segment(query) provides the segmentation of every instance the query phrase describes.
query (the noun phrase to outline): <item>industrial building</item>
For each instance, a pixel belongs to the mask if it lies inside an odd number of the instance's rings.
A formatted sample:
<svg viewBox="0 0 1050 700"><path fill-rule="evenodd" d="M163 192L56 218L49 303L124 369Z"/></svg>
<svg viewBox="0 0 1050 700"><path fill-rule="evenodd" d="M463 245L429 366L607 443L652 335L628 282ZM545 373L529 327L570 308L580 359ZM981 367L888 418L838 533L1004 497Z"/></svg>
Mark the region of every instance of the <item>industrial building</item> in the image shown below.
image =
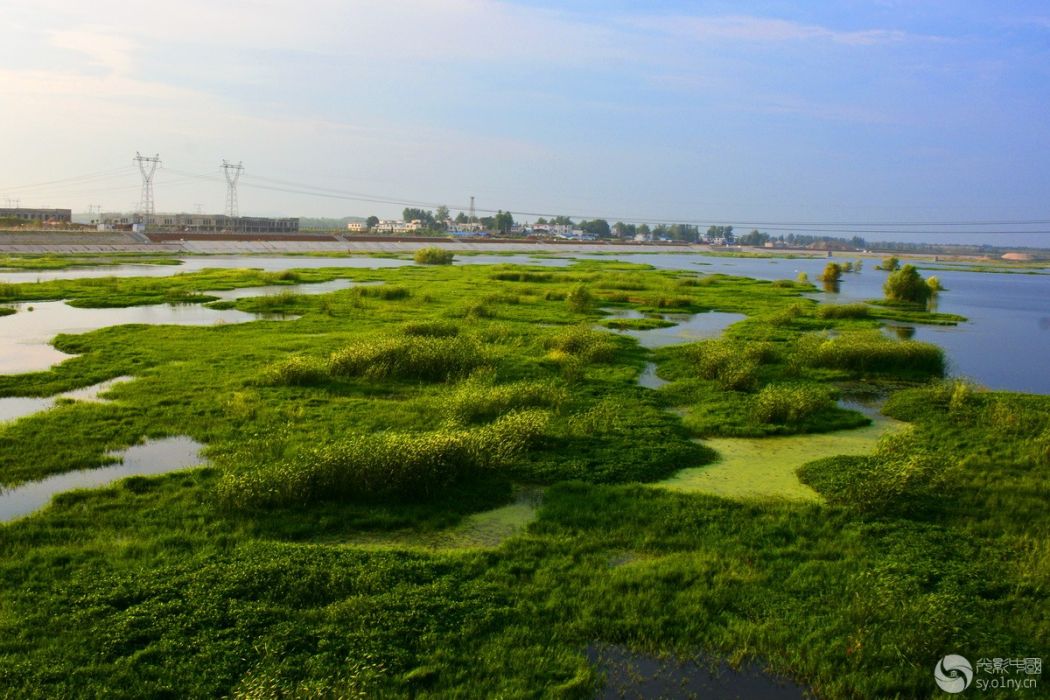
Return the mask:
<svg viewBox="0 0 1050 700"><path fill-rule="evenodd" d="M159 232L218 232L241 233L297 233L299 229L299 218L277 218L195 214L182 213L178 214L161 214L150 215L147 230ZM142 222L143 218L141 214L116 213L104 213L101 218L102 226L110 228L129 228Z"/></svg>
<svg viewBox="0 0 1050 700"><path fill-rule="evenodd" d="M29 222L54 223L70 223L72 218L72 213L70 209L40 209L22 208L0 208L0 219L18 219Z"/></svg>

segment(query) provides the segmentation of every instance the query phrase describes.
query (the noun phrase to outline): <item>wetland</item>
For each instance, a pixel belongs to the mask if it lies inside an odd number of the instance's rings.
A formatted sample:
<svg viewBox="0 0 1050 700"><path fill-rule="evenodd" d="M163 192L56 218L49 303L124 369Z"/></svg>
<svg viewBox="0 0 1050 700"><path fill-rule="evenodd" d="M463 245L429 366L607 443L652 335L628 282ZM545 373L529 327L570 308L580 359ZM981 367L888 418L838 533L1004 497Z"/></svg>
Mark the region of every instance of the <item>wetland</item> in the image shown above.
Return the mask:
<svg viewBox="0 0 1050 700"><path fill-rule="evenodd" d="M1043 276L937 270L945 288L935 308L879 306L883 273L847 273L834 295L797 279L800 271L815 279L826 260L659 256L552 258L457 256L452 266L385 258L238 258L5 273L0 300L15 312L0 318L0 516L0 688L19 697L596 696L688 686L724 698L749 686L772 697L925 697L935 694L930 668L947 652L975 658L1039 656L1050 637L1049 399L1043 373L1020 386L1016 369L997 374L953 346L990 342L989 333L1045 349ZM916 328L911 340L884 332L887 322ZM734 687L708 678L711 667L739 681Z"/></svg>

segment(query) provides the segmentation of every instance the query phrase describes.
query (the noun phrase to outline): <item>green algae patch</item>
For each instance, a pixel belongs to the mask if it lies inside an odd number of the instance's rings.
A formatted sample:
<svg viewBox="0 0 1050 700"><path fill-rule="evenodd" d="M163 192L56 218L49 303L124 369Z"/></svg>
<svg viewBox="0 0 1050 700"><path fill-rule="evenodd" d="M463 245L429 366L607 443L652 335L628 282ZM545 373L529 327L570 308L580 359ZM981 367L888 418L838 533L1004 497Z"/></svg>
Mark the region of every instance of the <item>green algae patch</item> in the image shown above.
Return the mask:
<svg viewBox="0 0 1050 700"><path fill-rule="evenodd" d="M778 499L820 501L819 494L799 480L795 470L808 462L838 455L870 455L881 435L901 430L903 424L884 418L867 427L831 433L759 438L711 438L703 441L704 445L715 450L719 456L713 464L683 469L671 477L657 483L658 487L681 492L705 493L735 499Z"/></svg>

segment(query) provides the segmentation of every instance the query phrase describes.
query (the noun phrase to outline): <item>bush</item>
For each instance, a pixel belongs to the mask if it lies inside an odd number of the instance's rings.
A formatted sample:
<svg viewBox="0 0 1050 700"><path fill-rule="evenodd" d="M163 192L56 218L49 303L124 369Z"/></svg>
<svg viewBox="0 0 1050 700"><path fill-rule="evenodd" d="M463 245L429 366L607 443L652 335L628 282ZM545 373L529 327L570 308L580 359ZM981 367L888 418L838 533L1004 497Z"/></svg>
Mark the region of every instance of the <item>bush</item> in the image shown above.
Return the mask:
<svg viewBox="0 0 1050 700"><path fill-rule="evenodd" d="M330 359L330 371L335 376L362 376L374 379L393 377L398 378L443 381L466 374L487 363L489 359L482 345L475 340L458 337L445 338L421 336L408 338L397 338L360 342L333 353Z"/></svg>
<svg viewBox="0 0 1050 700"><path fill-rule="evenodd" d="M932 293L931 289L923 279L914 266L905 264L902 268L890 274L884 284L884 292L887 299L896 302L907 302L925 304L928 300Z"/></svg>
<svg viewBox="0 0 1050 700"><path fill-rule="evenodd" d="M891 256L884 259L881 265L877 266L877 269L893 272L900 269L900 260L896 257Z"/></svg>
<svg viewBox="0 0 1050 700"><path fill-rule="evenodd" d="M543 411L523 411L509 414L486 426L467 430L443 430L420 434L390 433L356 435L302 452L289 459L227 471L218 485L218 497L228 507L237 509L300 506L322 501L353 499L402 498L425 498L473 474L506 466L521 456L542 434L550 417Z"/></svg>
<svg viewBox="0 0 1050 700"><path fill-rule="evenodd" d="M944 372L944 355L942 349L933 344L907 340L891 340L878 331L857 331L842 334L834 337L820 334L808 334L800 338L796 347L796 359L803 365L850 371L861 374L874 373L898 373L908 375L925 375L942 376Z"/></svg>
<svg viewBox="0 0 1050 700"><path fill-rule="evenodd" d="M578 313L585 312L591 308L593 301L593 297L585 286L581 284L577 284L571 289L566 298L566 304L571 311Z"/></svg>
<svg viewBox="0 0 1050 700"><path fill-rule="evenodd" d="M764 423L790 424L799 422L816 413L832 408L834 404L831 394L827 389L816 385L804 384L770 384L763 388L754 398L752 405L752 414L755 420Z"/></svg>
<svg viewBox="0 0 1050 700"><path fill-rule="evenodd" d="M454 252L434 246L417 249L414 254L414 260L417 264L426 265L450 265L454 259Z"/></svg>
<svg viewBox="0 0 1050 700"><path fill-rule="evenodd" d="M820 278L822 282L839 282L842 276L843 272L842 266L834 262L828 262Z"/></svg>

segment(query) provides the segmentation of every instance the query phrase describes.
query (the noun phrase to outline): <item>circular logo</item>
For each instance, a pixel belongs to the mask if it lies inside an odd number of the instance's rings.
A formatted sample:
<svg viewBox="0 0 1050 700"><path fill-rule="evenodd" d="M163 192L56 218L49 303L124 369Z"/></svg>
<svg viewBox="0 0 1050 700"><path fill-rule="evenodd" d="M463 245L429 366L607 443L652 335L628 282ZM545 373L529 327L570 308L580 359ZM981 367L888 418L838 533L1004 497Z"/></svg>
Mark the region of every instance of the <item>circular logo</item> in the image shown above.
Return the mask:
<svg viewBox="0 0 1050 700"><path fill-rule="evenodd" d="M954 654L948 654L935 665L934 675L937 685L944 691L948 693L961 693L971 685L974 673L971 664L965 657Z"/></svg>

